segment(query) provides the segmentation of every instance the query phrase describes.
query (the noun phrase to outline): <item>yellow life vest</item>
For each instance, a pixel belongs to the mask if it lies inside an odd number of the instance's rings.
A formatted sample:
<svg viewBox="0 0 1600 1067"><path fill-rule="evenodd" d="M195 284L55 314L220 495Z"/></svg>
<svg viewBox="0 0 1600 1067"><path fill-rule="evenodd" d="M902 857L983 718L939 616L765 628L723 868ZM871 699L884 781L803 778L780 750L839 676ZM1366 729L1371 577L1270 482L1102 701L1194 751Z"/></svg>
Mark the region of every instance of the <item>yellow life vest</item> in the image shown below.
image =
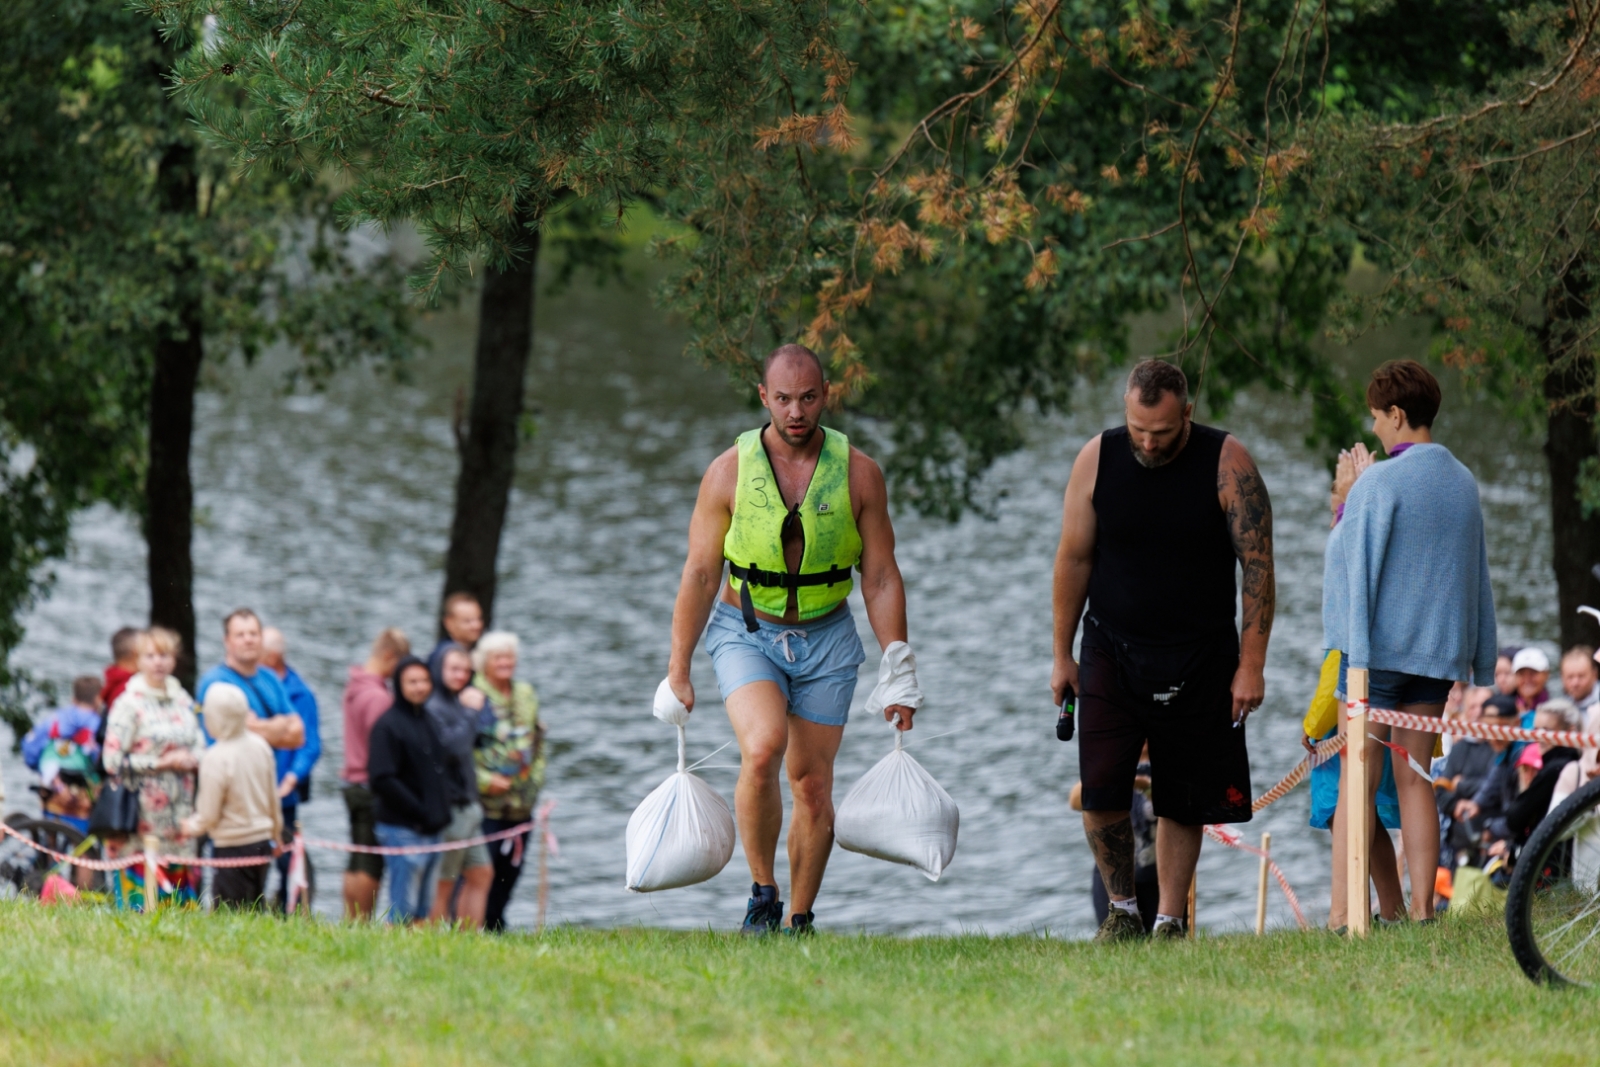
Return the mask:
<svg viewBox="0 0 1600 1067"><path fill-rule="evenodd" d="M823 446L803 501L787 506L762 441L762 429L747 431L737 439L738 477L732 520L724 542L724 555L730 564L730 584L739 592L745 624L750 633L759 629L755 609L780 618L787 610L789 589L796 589L799 619L822 617L843 602L854 585L850 569L859 565L863 545L853 515L849 491L850 446L845 435L824 427ZM798 572L790 574L784 553L783 534L786 525L796 521L801 525L803 552Z"/></svg>

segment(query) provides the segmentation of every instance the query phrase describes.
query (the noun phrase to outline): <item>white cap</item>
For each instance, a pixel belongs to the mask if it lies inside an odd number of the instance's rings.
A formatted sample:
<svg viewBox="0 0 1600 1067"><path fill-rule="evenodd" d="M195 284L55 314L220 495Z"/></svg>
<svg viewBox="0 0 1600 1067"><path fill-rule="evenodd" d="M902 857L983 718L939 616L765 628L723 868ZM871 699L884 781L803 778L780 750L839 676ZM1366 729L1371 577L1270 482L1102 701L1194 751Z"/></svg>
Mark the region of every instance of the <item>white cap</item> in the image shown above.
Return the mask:
<svg viewBox="0 0 1600 1067"><path fill-rule="evenodd" d="M1541 673L1550 671L1550 663L1545 653L1537 648L1530 647L1519 650L1512 660L1512 669L1514 673L1524 669L1528 669Z"/></svg>

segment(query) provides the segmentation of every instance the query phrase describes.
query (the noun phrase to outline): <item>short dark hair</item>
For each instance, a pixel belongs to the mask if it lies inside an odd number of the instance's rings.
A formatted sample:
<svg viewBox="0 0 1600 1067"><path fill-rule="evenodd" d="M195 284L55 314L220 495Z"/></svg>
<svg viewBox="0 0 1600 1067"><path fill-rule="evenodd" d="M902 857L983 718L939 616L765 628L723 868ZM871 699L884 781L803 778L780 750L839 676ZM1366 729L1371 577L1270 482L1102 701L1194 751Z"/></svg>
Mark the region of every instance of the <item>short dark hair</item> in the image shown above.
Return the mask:
<svg viewBox="0 0 1600 1067"><path fill-rule="evenodd" d="M827 375L820 357L810 349L800 344L791 343L779 346L766 356L762 364L762 384L766 383L771 367L780 360L793 357L811 360L816 367L819 374L826 383Z"/></svg>
<svg viewBox="0 0 1600 1067"><path fill-rule="evenodd" d="M254 620L260 627L261 621L259 615L249 607L239 607L227 614L222 621L223 633L225 638L228 634L232 621L239 618L246 618Z"/></svg>
<svg viewBox="0 0 1600 1067"><path fill-rule="evenodd" d="M115 632L111 638L110 643L113 660L119 662L136 654L137 650L137 639L142 630L134 627L123 627Z"/></svg>
<svg viewBox="0 0 1600 1067"><path fill-rule="evenodd" d="M482 605L478 598L470 592L458 591L451 594L445 598L441 611L441 618L448 617L456 607L465 604L470 604L482 611Z"/></svg>
<svg viewBox="0 0 1600 1067"><path fill-rule="evenodd" d="M93 706L97 704L102 685L102 680L92 675L83 675L73 679L71 690L74 703L85 706ZM136 636L138 631L133 631Z"/></svg>
<svg viewBox="0 0 1600 1067"><path fill-rule="evenodd" d="M1188 383L1183 371L1175 365L1155 358L1148 358L1137 363L1129 374L1126 393L1138 392L1139 404L1150 408L1160 403L1162 394L1171 393L1177 396L1180 404L1188 404Z"/></svg>
<svg viewBox="0 0 1600 1067"><path fill-rule="evenodd" d="M1414 429L1431 427L1441 405L1441 392L1437 379L1423 365L1411 360L1386 361L1374 372L1366 390L1366 401L1370 408L1385 413L1392 407L1399 407L1405 415L1407 423Z"/></svg>

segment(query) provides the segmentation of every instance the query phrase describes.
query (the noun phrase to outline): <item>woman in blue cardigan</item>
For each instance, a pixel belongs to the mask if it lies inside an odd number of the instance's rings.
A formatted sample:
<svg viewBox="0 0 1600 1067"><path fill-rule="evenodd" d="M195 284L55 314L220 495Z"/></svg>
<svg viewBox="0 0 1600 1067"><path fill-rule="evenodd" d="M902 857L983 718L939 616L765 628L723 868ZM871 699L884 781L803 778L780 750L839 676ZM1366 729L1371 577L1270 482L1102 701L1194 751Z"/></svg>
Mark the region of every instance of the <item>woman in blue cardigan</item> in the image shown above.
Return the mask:
<svg viewBox="0 0 1600 1067"><path fill-rule="evenodd" d="M1370 707L1439 718L1455 680L1492 684L1496 655L1496 624L1478 486L1470 471L1443 446L1432 442L1431 427L1442 400L1438 382L1428 370L1413 361L1391 361L1376 369L1365 393L1376 433L1389 459L1366 470L1351 489L1337 531L1328 544L1324 581L1324 646L1345 652L1338 689L1345 692L1348 668L1368 669ZM1421 921L1433 917L1432 873L1438 865L1438 818L1431 781L1397 759L1394 766L1407 864L1413 883L1410 914ZM1394 727L1392 739L1424 768L1432 757L1435 734ZM1372 737L1389 741L1390 727L1370 723ZM1368 741L1372 760L1381 758L1377 743Z"/></svg>

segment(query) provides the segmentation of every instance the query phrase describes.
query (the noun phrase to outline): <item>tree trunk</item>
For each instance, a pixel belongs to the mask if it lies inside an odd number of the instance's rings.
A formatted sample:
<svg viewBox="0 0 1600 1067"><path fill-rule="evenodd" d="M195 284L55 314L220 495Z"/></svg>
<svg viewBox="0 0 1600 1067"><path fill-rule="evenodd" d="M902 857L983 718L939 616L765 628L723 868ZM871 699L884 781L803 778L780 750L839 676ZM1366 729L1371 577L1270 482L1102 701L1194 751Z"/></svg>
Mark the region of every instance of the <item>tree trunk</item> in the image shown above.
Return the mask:
<svg viewBox="0 0 1600 1067"><path fill-rule="evenodd" d="M1544 392L1549 406L1546 453L1550 476L1554 568L1558 587L1560 640L1563 650L1579 643L1600 647L1600 628L1593 618L1577 614L1579 604L1600 606L1600 583L1590 571L1600 560L1600 514L1584 519L1578 497L1579 475L1584 460L1597 454L1595 430L1594 365L1587 357L1568 358L1571 322L1584 317L1588 278L1581 265L1570 269L1549 296L1541 339L1548 366Z"/></svg>
<svg viewBox="0 0 1600 1067"><path fill-rule="evenodd" d="M149 413L149 451L145 495L151 622L177 631L184 642L175 676L192 692L196 673L192 546L193 490L189 466L194 413L194 396L203 355L201 297L198 264L186 254L177 266L176 305L171 310L178 323L163 328L156 341ZM172 215L194 210L196 199L195 151L189 144L172 144L162 158L158 180L163 210Z"/></svg>
<svg viewBox="0 0 1600 1067"><path fill-rule="evenodd" d="M496 561L514 476L524 393L524 379L532 341L535 278L541 233L531 230L524 256L503 270L487 269L483 284L470 413L465 430L456 428L460 462L443 595L468 591L480 600L486 625L492 620L497 581Z"/></svg>

